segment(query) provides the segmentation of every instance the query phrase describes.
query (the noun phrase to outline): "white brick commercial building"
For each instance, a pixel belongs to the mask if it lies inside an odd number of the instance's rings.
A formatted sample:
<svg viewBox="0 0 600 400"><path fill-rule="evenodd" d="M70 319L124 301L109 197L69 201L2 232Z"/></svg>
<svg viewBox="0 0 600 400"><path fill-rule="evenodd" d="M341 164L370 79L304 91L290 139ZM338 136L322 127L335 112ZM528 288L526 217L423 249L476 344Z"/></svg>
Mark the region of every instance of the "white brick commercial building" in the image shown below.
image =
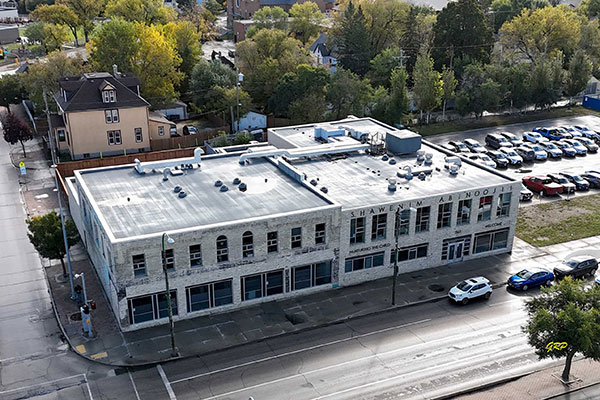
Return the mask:
<svg viewBox="0 0 600 400"><path fill-rule="evenodd" d="M400 273L503 252L511 251L517 214L520 183L497 172L462 159L461 166L445 161L449 154L408 131L401 131L368 118L350 118L341 121L269 130L270 147L244 153L204 156L195 158L77 171L69 183L71 211L122 329L131 330L168 321L161 249L162 233L168 233L175 243L166 245L165 257L177 320L213 312L221 312L262 301L350 285L392 275L396 244Z"/></svg>

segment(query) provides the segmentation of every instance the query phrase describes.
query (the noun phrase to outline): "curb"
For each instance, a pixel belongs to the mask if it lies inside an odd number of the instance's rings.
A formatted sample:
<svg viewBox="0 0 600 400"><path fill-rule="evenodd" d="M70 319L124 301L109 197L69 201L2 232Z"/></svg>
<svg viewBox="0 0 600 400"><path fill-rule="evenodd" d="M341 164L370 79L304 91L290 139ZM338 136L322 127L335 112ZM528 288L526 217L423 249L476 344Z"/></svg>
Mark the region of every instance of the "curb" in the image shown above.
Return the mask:
<svg viewBox="0 0 600 400"><path fill-rule="evenodd" d="M591 383L574 389L572 390L542 398L541 400L548 400L557 398L564 395L577 392L588 388L600 384L600 381L596 381L595 383Z"/></svg>
<svg viewBox="0 0 600 400"><path fill-rule="evenodd" d="M432 398L429 400L447 400L466 395L489 389L498 386L517 380L521 378L542 370L541 368L540 370L522 373L504 378L499 380L487 383L474 387L470 388L444 395Z"/></svg>

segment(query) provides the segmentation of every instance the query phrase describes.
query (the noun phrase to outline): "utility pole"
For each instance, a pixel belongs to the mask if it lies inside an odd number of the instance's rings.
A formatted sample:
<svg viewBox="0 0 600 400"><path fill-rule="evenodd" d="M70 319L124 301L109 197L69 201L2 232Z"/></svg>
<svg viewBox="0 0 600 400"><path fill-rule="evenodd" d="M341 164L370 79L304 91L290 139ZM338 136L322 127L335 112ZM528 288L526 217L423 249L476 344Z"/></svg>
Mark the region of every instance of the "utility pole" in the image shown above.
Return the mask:
<svg viewBox="0 0 600 400"><path fill-rule="evenodd" d="M171 341L171 357L178 357L179 355L176 347L175 340L174 329L173 312L170 292L168 276L168 272L166 264L165 243L165 239L166 237L169 244L174 244L175 242L167 233L163 233L162 238L162 253L161 251L164 276L165 276L166 293L165 293L167 302L169 321Z"/></svg>
<svg viewBox="0 0 600 400"><path fill-rule="evenodd" d="M239 94L239 90L240 86L243 81L244 74L243 76L243 74L239 72L239 67L236 66L236 94L237 116L237 120L236 131L239 131L240 117L240 107Z"/></svg>
<svg viewBox="0 0 600 400"><path fill-rule="evenodd" d="M398 266L398 256L399 242L398 244L399 238L399 209L397 209L395 215L395 229L394 234L395 232L394 268L393 276L392 293L392 306L396 306L396 288L397 284Z"/></svg>
<svg viewBox="0 0 600 400"><path fill-rule="evenodd" d="M46 89L44 86L43 91L43 98L45 106L45 111L47 119L48 127L48 141L49 149L51 154L52 164L56 165L58 162L56 158L56 154L54 140L52 133L52 126L49 109L47 99L46 93Z"/></svg>
<svg viewBox="0 0 600 400"><path fill-rule="evenodd" d="M409 56L404 55L404 50L402 49L400 49L400 55L398 56L392 57L396 60L399 60L400 62L400 68L404 67L403 66L403 63L404 59L407 59L411 57Z"/></svg>

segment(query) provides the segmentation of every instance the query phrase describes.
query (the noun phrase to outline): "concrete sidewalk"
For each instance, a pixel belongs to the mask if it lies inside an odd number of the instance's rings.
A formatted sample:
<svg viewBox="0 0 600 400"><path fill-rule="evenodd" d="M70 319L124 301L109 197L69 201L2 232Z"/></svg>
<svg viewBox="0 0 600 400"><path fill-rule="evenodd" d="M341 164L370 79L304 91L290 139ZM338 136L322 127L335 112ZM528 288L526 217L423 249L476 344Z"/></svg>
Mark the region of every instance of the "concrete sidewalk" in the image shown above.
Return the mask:
<svg viewBox="0 0 600 400"><path fill-rule="evenodd" d="M336 289L314 294L262 303L231 312L204 316L175 322L176 342L182 358L204 354L276 336L324 326L360 316L389 310L391 306L391 277L349 287ZM79 313L76 304L70 300L69 282L63 282L59 262L46 269L61 324L72 347L83 356L104 363L116 366L128 366L150 364L170 359L170 339L168 325L121 333L104 297L97 277L87 259L84 249L79 245L73 249L73 272L85 272L88 298L96 300L97 308L92 314L97 336L91 339L84 337L81 330L81 321L75 318ZM475 275L484 275L496 286L503 286L508 275L528 266L540 266L555 262L556 258L517 239L512 255L493 256L416 272L398 275L397 307L404 307L445 298L449 288L461 280Z"/></svg>

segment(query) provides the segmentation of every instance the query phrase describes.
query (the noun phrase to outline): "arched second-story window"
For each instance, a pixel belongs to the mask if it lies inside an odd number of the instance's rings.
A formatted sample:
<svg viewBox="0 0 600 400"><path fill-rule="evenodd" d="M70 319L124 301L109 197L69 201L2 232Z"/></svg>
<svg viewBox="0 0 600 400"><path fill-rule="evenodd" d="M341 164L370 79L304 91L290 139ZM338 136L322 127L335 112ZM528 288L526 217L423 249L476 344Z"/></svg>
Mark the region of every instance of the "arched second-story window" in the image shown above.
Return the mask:
<svg viewBox="0 0 600 400"><path fill-rule="evenodd" d="M252 232L248 231L247 231L243 233L242 238L242 254L243 258L249 258L254 256L253 245L253 236Z"/></svg>
<svg viewBox="0 0 600 400"><path fill-rule="evenodd" d="M217 238L216 242L217 254L217 262L221 262L228 261L228 240L226 236L222 235Z"/></svg>

